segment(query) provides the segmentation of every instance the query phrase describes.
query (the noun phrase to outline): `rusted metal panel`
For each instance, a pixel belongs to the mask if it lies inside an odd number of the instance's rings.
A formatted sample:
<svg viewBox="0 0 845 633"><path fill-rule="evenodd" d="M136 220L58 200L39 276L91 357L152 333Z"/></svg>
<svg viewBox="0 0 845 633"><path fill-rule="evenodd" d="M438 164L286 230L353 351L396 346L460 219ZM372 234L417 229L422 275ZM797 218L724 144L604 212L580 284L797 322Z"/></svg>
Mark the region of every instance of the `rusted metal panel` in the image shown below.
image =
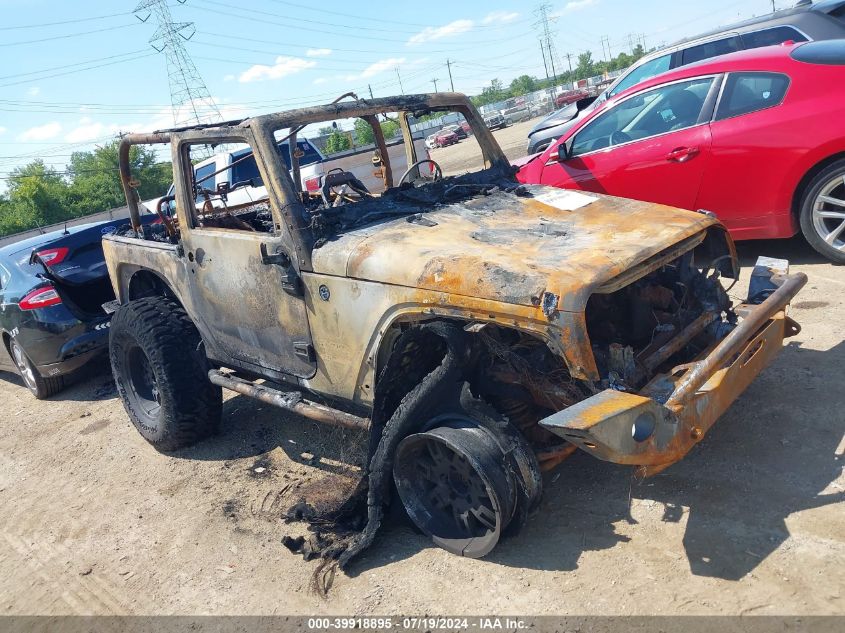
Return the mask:
<svg viewBox="0 0 845 633"><path fill-rule="evenodd" d="M561 297L560 310L582 312L590 295L601 286L666 248L691 237L702 240L706 229L716 223L711 217L678 209L606 196L595 196L594 202L571 213L532 199L504 193L495 197L475 199L428 212L425 217L435 226L419 226L403 219L349 232L315 250L313 257L313 272L418 288L539 308L542 294L548 291ZM528 191L539 196L549 188L530 185ZM674 249L669 258L678 257Z"/></svg>
<svg viewBox="0 0 845 633"><path fill-rule="evenodd" d="M312 378L302 381L303 386L318 392L328 393L366 405L371 404L373 399L379 350L383 340L391 325L406 322L420 322L439 317L447 317L472 322L494 323L531 333L547 343L556 354L562 355L561 334L535 307L509 305L499 302L341 277L303 273L304 294L317 362L317 372Z"/></svg>

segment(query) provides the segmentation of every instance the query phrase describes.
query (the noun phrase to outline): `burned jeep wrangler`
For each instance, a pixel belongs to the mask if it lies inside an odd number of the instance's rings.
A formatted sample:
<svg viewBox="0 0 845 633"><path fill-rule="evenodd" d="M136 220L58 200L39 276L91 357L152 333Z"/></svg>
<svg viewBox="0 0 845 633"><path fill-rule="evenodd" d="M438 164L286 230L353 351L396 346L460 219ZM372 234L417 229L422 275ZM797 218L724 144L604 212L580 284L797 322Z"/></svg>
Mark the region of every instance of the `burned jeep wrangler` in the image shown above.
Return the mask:
<svg viewBox="0 0 845 633"><path fill-rule="evenodd" d="M784 312L807 278L788 272L788 262L761 259L753 270L747 301L734 306L722 283L740 275L734 245L722 225L711 215L613 197L518 184L502 151L466 96L443 93L367 100L351 98L326 105L228 122L123 137L119 163L133 226L103 240L117 302L111 328L110 357L119 393L130 418L144 438L161 451L180 449L216 432L221 416L222 387L320 422L368 430L368 466L361 486L365 527L342 546L326 546L324 554L343 563L371 541L394 489L411 519L441 547L468 557L488 554L504 532L520 526L541 495L542 474L579 449L600 459L636 467L643 477L659 472L689 452L799 328ZM301 183L297 134L333 123L341 136L357 118L370 123L373 143L357 166L338 153L338 165L311 187ZM157 203L160 224L142 224L127 155L134 144L170 144L176 194ZM469 123L474 135L460 144L419 155L423 121L448 114ZM234 157L223 171L200 173L195 156L229 150ZM477 149L480 168L468 171L455 152ZM249 188L249 199L233 203L240 188Z"/></svg>

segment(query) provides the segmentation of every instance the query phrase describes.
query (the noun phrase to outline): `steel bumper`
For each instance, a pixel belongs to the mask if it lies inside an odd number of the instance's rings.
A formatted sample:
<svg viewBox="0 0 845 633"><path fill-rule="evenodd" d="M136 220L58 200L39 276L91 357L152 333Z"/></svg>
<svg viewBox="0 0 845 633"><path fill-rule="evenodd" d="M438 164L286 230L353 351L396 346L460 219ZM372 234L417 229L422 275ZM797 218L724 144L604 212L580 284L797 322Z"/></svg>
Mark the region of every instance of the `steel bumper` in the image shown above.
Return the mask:
<svg viewBox="0 0 845 633"><path fill-rule="evenodd" d="M600 459L616 463L640 466L642 475L655 474L680 459L703 438L713 424L781 350L785 338L797 334L801 328L785 314L786 307L808 280L803 273L787 274L788 262L760 259L752 277L749 300L735 309L742 319L737 327L695 362L673 368L669 373L656 376L638 394L607 390L540 421L543 427Z"/></svg>

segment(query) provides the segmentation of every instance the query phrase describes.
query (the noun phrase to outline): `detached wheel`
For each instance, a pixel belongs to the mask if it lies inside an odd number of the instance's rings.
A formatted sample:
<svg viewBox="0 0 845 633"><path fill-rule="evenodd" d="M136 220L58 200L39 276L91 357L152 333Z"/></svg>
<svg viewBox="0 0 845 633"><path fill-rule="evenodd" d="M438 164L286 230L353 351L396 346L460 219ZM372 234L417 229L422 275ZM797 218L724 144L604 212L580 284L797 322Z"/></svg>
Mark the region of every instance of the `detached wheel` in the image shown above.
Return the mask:
<svg viewBox="0 0 845 633"><path fill-rule="evenodd" d="M64 377L60 376L54 377L42 377L35 366L30 360L16 339L12 338L9 343L9 352L25 385L37 399L45 399L61 391L65 387Z"/></svg>
<svg viewBox="0 0 845 633"><path fill-rule="evenodd" d="M110 358L117 389L129 417L142 436L159 451L171 451L191 445L217 431L222 411L222 390L210 383L207 376L208 362L201 348L201 337L185 311L174 301L160 296L133 301L121 307L113 317L110 330Z"/></svg>
<svg viewBox="0 0 845 633"><path fill-rule="evenodd" d="M492 432L470 420L444 420L445 425L406 437L397 447L394 464L394 478L398 493L409 516L420 529L432 538L435 544L454 554L474 558L482 557L493 549L516 514L518 477Z"/></svg>
<svg viewBox="0 0 845 633"><path fill-rule="evenodd" d="M800 215L800 223L803 235L814 249L829 260L838 263L845 263L845 159L835 162L816 175L810 183L802 200Z"/></svg>

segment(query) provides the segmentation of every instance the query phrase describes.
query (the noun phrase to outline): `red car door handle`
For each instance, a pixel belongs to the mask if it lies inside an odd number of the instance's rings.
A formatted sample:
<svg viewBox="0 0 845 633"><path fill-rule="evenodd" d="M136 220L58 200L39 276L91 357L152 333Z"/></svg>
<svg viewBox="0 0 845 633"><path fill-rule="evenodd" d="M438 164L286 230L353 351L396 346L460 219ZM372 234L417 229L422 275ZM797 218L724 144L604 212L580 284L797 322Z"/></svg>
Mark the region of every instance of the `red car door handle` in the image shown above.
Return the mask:
<svg viewBox="0 0 845 633"><path fill-rule="evenodd" d="M669 152L666 157L667 161L681 162L685 162L698 155L700 151L698 147L681 147Z"/></svg>

